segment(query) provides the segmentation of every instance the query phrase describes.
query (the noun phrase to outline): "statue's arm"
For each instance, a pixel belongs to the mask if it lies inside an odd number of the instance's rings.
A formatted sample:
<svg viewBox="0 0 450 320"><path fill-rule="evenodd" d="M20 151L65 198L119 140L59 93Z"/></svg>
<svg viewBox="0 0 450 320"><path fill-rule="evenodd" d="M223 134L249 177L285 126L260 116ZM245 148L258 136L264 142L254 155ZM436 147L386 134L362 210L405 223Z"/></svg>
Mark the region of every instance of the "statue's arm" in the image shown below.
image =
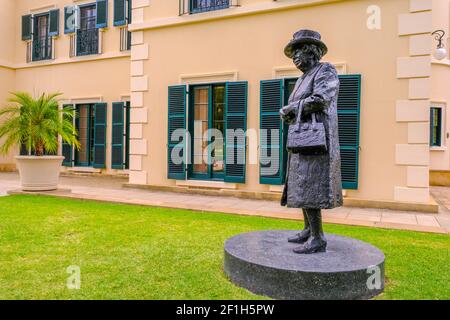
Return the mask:
<svg viewBox="0 0 450 320"><path fill-rule="evenodd" d="M338 94L339 86L339 80L337 72L334 66L327 63L322 68L315 77L314 82L313 93L308 97L302 100L300 104L302 107L302 116L310 114L315 112L319 112L325 110L331 103L333 99Z"/></svg>

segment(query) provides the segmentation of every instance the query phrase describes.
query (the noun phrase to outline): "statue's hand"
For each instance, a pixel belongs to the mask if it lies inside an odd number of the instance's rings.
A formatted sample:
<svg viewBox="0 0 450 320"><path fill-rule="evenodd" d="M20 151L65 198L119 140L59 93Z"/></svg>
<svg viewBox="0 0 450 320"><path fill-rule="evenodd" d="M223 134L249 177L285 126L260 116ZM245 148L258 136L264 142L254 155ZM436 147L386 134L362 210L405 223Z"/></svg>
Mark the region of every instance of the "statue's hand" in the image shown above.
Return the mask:
<svg viewBox="0 0 450 320"><path fill-rule="evenodd" d="M298 102L293 102L286 106L285 106L279 111L281 116L286 116L292 112L296 114L298 107Z"/></svg>
<svg viewBox="0 0 450 320"><path fill-rule="evenodd" d="M295 123L296 117L297 117L298 107L298 102L293 102L286 106L285 106L279 111L281 118L289 124Z"/></svg>

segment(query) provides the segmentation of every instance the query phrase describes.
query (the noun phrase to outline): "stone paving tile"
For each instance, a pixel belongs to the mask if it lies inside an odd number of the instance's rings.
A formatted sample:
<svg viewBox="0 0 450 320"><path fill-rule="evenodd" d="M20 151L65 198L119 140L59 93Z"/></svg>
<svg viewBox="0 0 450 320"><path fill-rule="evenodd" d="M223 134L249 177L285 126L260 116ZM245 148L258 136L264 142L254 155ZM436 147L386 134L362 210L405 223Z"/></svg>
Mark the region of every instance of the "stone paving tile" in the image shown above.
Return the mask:
<svg viewBox="0 0 450 320"><path fill-rule="evenodd" d="M323 215L324 217L331 218L335 218L344 219L348 217L349 212L341 211L335 212L331 211L329 212L324 212Z"/></svg>
<svg viewBox="0 0 450 320"><path fill-rule="evenodd" d="M327 212L334 213L347 213L347 214L353 209L349 207L343 207L345 206L341 207L340 207L328 210L324 210L325 213L329 213Z"/></svg>
<svg viewBox="0 0 450 320"><path fill-rule="evenodd" d="M350 212L347 216L347 219L360 220L365 220L375 222L380 222L381 220L381 214L370 214L358 213L354 213Z"/></svg>
<svg viewBox="0 0 450 320"><path fill-rule="evenodd" d="M244 201L238 201L230 204L229 207L234 208L249 210L256 210L260 209L271 210L275 209L275 206L269 206L257 203L258 202L248 201Z"/></svg>
<svg viewBox="0 0 450 320"><path fill-rule="evenodd" d="M359 208L351 208L348 215L347 214L347 219L366 221L377 222L381 222L382 212L380 209L375 209L367 208L369 209Z"/></svg>
<svg viewBox="0 0 450 320"><path fill-rule="evenodd" d="M436 219L439 223L441 227L448 228L450 228L450 217L441 216L437 216Z"/></svg>
<svg viewBox="0 0 450 320"><path fill-rule="evenodd" d="M416 215L417 221L419 225L428 226L439 227L440 225L436 219L437 218L427 215Z"/></svg>
<svg viewBox="0 0 450 320"><path fill-rule="evenodd" d="M417 225L418 223L415 215L413 214L406 214L388 213L382 212L381 222L386 223L410 224Z"/></svg>
<svg viewBox="0 0 450 320"><path fill-rule="evenodd" d="M414 231L432 233L446 233L446 231L444 228L440 227L425 226L414 224L407 224L395 223L385 222L382 222L378 223L374 223L374 227L377 227L387 229L396 229L401 230Z"/></svg>
<svg viewBox="0 0 450 320"><path fill-rule="evenodd" d="M353 207L352 208L348 208L350 209L350 213L355 214L365 214L373 216L381 216L381 215L383 211L382 209L367 208L363 208Z"/></svg>
<svg viewBox="0 0 450 320"><path fill-rule="evenodd" d="M331 218L324 218L324 222L329 223L337 224L341 224L348 225L357 226L374 227L376 223L376 222L371 221L367 220L347 219L349 218L343 219L339 218L335 218L329 217Z"/></svg>

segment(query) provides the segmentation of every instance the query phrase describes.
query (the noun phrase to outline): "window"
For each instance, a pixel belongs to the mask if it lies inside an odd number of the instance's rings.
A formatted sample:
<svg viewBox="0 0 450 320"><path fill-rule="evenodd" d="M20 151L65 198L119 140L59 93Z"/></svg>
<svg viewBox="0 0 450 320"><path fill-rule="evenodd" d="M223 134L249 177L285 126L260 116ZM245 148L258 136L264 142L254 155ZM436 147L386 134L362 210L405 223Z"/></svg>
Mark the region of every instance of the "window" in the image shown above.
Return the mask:
<svg viewBox="0 0 450 320"><path fill-rule="evenodd" d="M261 81L260 122L261 136L260 147L260 183L265 184L280 185L284 183L287 165L287 153L285 149L287 134L287 125L280 120L279 113L279 109L286 104L295 86L296 79L277 79ZM344 189L358 189L358 183L359 151L359 126L361 75L339 75L341 84L338 103L339 138L340 142L342 183Z"/></svg>
<svg viewBox="0 0 450 320"><path fill-rule="evenodd" d="M108 27L108 0L98 0L94 3L76 6L75 4L64 8L64 34L70 34L70 39L69 56L71 57L98 54L102 54L102 34L99 30Z"/></svg>
<svg viewBox="0 0 450 320"><path fill-rule="evenodd" d="M190 120L189 128L192 150L191 155L192 159L188 173L190 178L208 180L223 180L224 176L224 133L225 97L225 84L216 84L207 86L198 86L192 87L191 104L192 108L189 111ZM204 151L214 142L214 149L207 152L207 157L204 156Z"/></svg>
<svg viewBox="0 0 450 320"><path fill-rule="evenodd" d="M443 139L442 135L443 127L443 116L442 112L443 108L441 107L431 107L430 112L430 146L433 147L441 147L443 144Z"/></svg>
<svg viewBox="0 0 450 320"><path fill-rule="evenodd" d="M32 60L35 61L46 60L51 59L52 47L52 38L49 34L49 15L47 12L46 14L36 15L34 18L34 30L32 46Z"/></svg>
<svg viewBox="0 0 450 320"><path fill-rule="evenodd" d="M192 14L211 11L217 10L224 9L235 6L239 6L240 0L179 0L179 15Z"/></svg>
<svg viewBox="0 0 450 320"><path fill-rule="evenodd" d="M27 41L27 62L49 60L54 58L53 51L54 44L53 43L53 37L59 35L59 8L51 11L33 15L27 15L22 17L22 40Z"/></svg>
<svg viewBox="0 0 450 320"><path fill-rule="evenodd" d="M101 168L105 168L106 152L106 103L99 103L97 104L84 104L76 105L76 113L75 126L78 133L78 137L80 144L80 149L74 151L74 162L75 166L79 166ZM63 153L66 158L65 163L71 163L70 159L67 158L72 155L69 149L65 150L63 144Z"/></svg>
<svg viewBox="0 0 450 320"><path fill-rule="evenodd" d="M96 5L84 5L86 6L80 6L79 16L80 14L80 27L77 31L77 41L76 39L77 47L77 56L90 55L99 53L99 30L96 26L96 18L97 10Z"/></svg>
<svg viewBox="0 0 450 320"><path fill-rule="evenodd" d="M189 92L186 85L173 86L169 87L168 116L168 178L180 180L186 179L217 180L238 183L245 183L246 156L247 104L247 82L228 82L220 83L189 86Z"/></svg>
<svg viewBox="0 0 450 320"><path fill-rule="evenodd" d="M94 131L94 105L77 105L76 108L77 117L76 120L76 128L79 134L80 149L75 151L75 166L91 166L93 162L94 147L93 143Z"/></svg>
<svg viewBox="0 0 450 320"><path fill-rule="evenodd" d="M230 5L230 0L190 0L190 13L196 13L210 11L224 9L229 7Z"/></svg>

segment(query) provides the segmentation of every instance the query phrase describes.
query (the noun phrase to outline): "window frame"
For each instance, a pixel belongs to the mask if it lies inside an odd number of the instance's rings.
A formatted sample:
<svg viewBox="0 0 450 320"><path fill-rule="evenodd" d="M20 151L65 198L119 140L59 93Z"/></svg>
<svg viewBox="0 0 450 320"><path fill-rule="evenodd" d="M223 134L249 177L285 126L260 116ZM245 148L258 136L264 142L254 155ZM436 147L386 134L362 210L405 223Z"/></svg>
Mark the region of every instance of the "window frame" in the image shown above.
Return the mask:
<svg viewBox="0 0 450 320"><path fill-rule="evenodd" d="M226 5L216 6L204 9L194 8L193 1L195 0L189 0L189 14L193 14L202 13L220 10L227 9L231 7L232 6L231 1L232 0L228 0L228 4ZM216 0L211 0L214 1Z"/></svg>
<svg viewBox="0 0 450 320"><path fill-rule="evenodd" d="M91 55L97 55L101 53L100 48L100 28L94 27L96 28L88 29L82 29L81 24L82 24L81 19L81 13L83 9L90 7L94 7L95 11L95 15L93 16L94 20L94 24L96 24L97 16L98 12L97 11L97 5L96 1L91 3L81 4L76 7L78 7L76 15L77 14L78 15L76 18L78 22L77 24L77 28L75 29L76 39L76 55L77 57L81 57ZM86 50L82 52L80 52L79 34L81 31L86 31L89 30L95 30L97 33L97 48L96 52L92 51L88 51Z"/></svg>
<svg viewBox="0 0 450 320"><path fill-rule="evenodd" d="M214 103L213 98L214 92L213 88L219 86L223 86L225 91L224 94L224 122L226 122L226 81L224 82L203 83L189 84L188 87L188 91L189 95L188 99L187 118L187 127L190 137L188 142L189 150L188 155L189 157L187 165L187 180L215 181L219 181L223 182L225 179L225 163L224 167L223 172L214 174L212 170L212 165L208 163L208 173L206 174L193 173L194 157L193 147L195 138L193 133L194 129L195 96L194 92L196 88L208 88L208 129L212 129L213 113L213 105ZM223 161L225 162L226 156L226 143L225 132L223 132ZM208 147L211 142L209 136ZM210 157L210 152L208 152L208 157ZM223 127L226 131L226 126Z"/></svg>
<svg viewBox="0 0 450 320"><path fill-rule="evenodd" d="M52 53L53 47L52 49L53 44L52 42L53 36L50 35L50 11L44 12L33 15L32 20L32 34L31 45L32 47L31 62L36 62L41 61L52 60ZM46 46L49 50L44 57L40 58L35 55L35 47L38 36L39 24L41 18L46 17L46 21L47 25L46 28L46 33L45 37L50 44Z"/></svg>
<svg viewBox="0 0 450 320"><path fill-rule="evenodd" d="M124 135L125 145L125 153L124 170L129 170L130 168L130 141L131 143L130 137L130 133L131 123L130 119L131 109L131 101L126 101L125 104L125 119L126 117L125 126L125 137Z"/></svg>
<svg viewBox="0 0 450 320"><path fill-rule="evenodd" d="M87 144L86 149L86 157L87 161L80 161L79 157L80 150L75 149L75 153L73 157L75 167L93 167L93 162L91 157L91 153L93 153L92 132L92 125L94 122L95 115L94 110L94 103L89 103L83 104L76 104L75 107L76 116L75 121L75 126L76 130L81 137L80 127L81 111L81 107L87 108L87 112L88 116L87 118L86 139Z"/></svg>
<svg viewBox="0 0 450 320"><path fill-rule="evenodd" d="M430 133L429 144L430 150L440 151L441 150L446 150L447 137L446 134L446 104L441 102L432 102L430 106ZM431 120L432 122L431 115L432 109L439 109L440 111L440 131L439 129L440 137L440 144L438 145L433 145L432 143L432 139Z"/></svg>

